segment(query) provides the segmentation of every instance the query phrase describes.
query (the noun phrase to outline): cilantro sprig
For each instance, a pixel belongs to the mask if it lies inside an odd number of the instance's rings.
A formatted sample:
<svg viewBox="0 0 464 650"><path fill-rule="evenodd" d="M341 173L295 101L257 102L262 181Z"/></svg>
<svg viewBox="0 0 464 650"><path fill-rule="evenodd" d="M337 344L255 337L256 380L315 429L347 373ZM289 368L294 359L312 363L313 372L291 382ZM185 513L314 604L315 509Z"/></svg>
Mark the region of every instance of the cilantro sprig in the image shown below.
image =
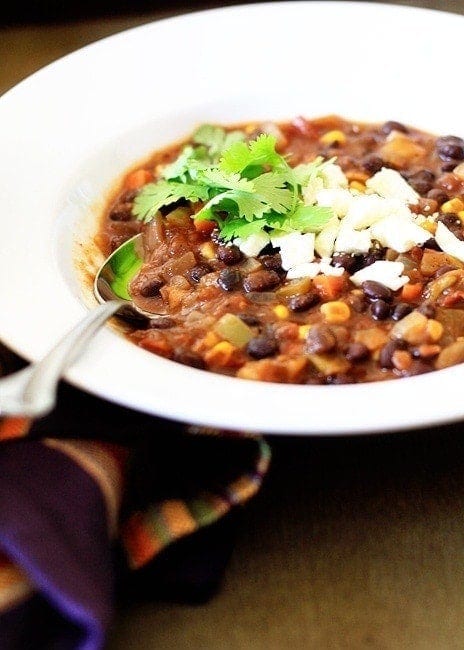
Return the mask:
<svg viewBox="0 0 464 650"><path fill-rule="evenodd" d="M305 205L302 197L305 184L313 181L326 163L319 159L292 169L284 156L276 152L276 138L272 135L262 134L248 143L242 131L227 132L219 126L203 125L193 134L192 143L184 147L175 161L165 167L158 181L144 186L134 200L133 215L145 222L150 221L162 207L168 206L182 199L200 205L194 216L194 220L211 220L217 222L221 237L225 242L237 238L243 239L263 231L282 231L319 232L333 215L331 209L315 205Z"/></svg>

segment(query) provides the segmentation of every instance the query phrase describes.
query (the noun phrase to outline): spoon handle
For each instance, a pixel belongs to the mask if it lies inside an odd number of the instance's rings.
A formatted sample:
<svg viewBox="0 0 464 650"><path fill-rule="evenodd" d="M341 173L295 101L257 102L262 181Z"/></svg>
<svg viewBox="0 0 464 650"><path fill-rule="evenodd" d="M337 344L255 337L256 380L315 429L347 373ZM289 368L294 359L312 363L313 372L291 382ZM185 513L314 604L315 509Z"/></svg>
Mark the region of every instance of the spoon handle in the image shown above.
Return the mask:
<svg viewBox="0 0 464 650"><path fill-rule="evenodd" d="M0 379L0 415L31 417L37 417L44 416L55 407L57 386L64 372L73 362L84 347L103 324L120 308L124 301L112 300L96 307L66 335L58 343L42 360L4 378Z"/></svg>

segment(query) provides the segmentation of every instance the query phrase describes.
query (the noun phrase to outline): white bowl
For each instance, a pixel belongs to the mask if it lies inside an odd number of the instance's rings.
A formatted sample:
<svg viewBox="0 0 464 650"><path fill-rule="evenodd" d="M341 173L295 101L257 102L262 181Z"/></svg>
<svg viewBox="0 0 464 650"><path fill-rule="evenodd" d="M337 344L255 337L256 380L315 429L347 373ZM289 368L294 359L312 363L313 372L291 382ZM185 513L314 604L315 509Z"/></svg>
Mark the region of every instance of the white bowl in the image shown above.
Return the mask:
<svg viewBox="0 0 464 650"><path fill-rule="evenodd" d="M99 261L89 242L111 186L124 170L158 147L189 134L200 122L236 122L258 119L289 119L298 115L312 117L335 113L354 120L377 122L395 119L438 134L463 134L463 122L456 68L461 59L464 17L434 11L369 3L333 2L277 2L204 11L141 26L85 47L33 75L0 98L1 224L0 288L2 299L0 335L5 343L29 360L37 360L84 315L91 301L88 284L82 281L83 260L92 267ZM383 432L455 421L464 416L461 394L464 383L464 365L416 377L357 385L329 386L292 386L240 380L197 370L157 357L133 345L109 328L103 329L65 377L72 384L114 402L150 413L188 422L254 432L289 434L331 434Z"/></svg>

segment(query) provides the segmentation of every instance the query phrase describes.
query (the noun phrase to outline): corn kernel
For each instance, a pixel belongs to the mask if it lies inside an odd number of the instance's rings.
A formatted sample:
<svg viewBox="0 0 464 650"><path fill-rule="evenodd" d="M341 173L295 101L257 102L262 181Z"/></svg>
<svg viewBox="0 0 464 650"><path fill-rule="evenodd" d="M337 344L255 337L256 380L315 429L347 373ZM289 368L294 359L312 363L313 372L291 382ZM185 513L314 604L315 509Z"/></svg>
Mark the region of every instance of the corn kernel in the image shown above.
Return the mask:
<svg viewBox="0 0 464 650"><path fill-rule="evenodd" d="M321 305L320 310L325 319L326 322L330 324L339 324L345 322L349 319L351 314L349 306L345 303L341 301L331 301Z"/></svg>
<svg viewBox="0 0 464 650"><path fill-rule="evenodd" d="M442 213L448 214L449 213L458 213L464 210L464 201L456 197L442 204L440 209Z"/></svg>
<svg viewBox="0 0 464 650"><path fill-rule="evenodd" d="M427 231L433 235L435 234L437 227L437 223L435 222L429 221L427 220L420 224L421 228L422 228Z"/></svg>
<svg viewBox="0 0 464 650"><path fill-rule="evenodd" d="M210 260L215 258L216 254L215 248L212 242L206 242L200 246L200 252L201 254L205 259Z"/></svg>
<svg viewBox="0 0 464 650"><path fill-rule="evenodd" d="M426 330L427 338L432 342L438 342L443 334L444 329L442 324L438 321L433 319L429 319L426 326Z"/></svg>
<svg viewBox="0 0 464 650"><path fill-rule="evenodd" d="M349 183L349 187L351 190L355 190L361 193L365 193L366 188L365 184L357 180L353 180Z"/></svg>
<svg viewBox="0 0 464 650"><path fill-rule="evenodd" d="M286 306L279 304L280 305L276 305L273 309L274 314L280 319L283 320L287 319L289 316L289 310Z"/></svg>
<svg viewBox="0 0 464 650"><path fill-rule="evenodd" d="M209 350L205 353L204 358L207 364L212 365L223 366L227 366L230 362L233 355L236 349L234 346L227 341L220 341Z"/></svg>
<svg viewBox="0 0 464 650"><path fill-rule="evenodd" d="M299 326L298 331L298 338L301 340L305 340L309 331L310 331L312 325L308 324L304 325Z"/></svg>
<svg viewBox="0 0 464 650"><path fill-rule="evenodd" d="M344 144L346 141L346 136L342 131L338 130L332 130L327 132L319 138L319 143L326 145L331 145L335 143Z"/></svg>
<svg viewBox="0 0 464 650"><path fill-rule="evenodd" d="M464 210L462 210L457 213L457 215L458 217L462 224L463 222L464 224Z"/></svg>

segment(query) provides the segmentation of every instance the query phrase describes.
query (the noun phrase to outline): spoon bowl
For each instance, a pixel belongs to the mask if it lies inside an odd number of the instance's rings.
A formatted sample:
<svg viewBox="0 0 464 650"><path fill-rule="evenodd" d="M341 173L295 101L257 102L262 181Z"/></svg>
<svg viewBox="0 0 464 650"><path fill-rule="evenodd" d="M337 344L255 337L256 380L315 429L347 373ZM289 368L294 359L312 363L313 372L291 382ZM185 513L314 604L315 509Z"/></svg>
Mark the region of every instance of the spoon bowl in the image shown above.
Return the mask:
<svg viewBox="0 0 464 650"><path fill-rule="evenodd" d="M145 312L135 306L132 302L129 289L131 281L137 274L143 264L141 233L124 242L103 263L96 274L93 288L95 297L100 304L89 312L84 319L62 338L42 360L4 378L0 379L0 416L14 416L33 417L44 416L54 408L58 383L63 374L102 325L113 315L131 321L142 321L157 314Z"/></svg>

